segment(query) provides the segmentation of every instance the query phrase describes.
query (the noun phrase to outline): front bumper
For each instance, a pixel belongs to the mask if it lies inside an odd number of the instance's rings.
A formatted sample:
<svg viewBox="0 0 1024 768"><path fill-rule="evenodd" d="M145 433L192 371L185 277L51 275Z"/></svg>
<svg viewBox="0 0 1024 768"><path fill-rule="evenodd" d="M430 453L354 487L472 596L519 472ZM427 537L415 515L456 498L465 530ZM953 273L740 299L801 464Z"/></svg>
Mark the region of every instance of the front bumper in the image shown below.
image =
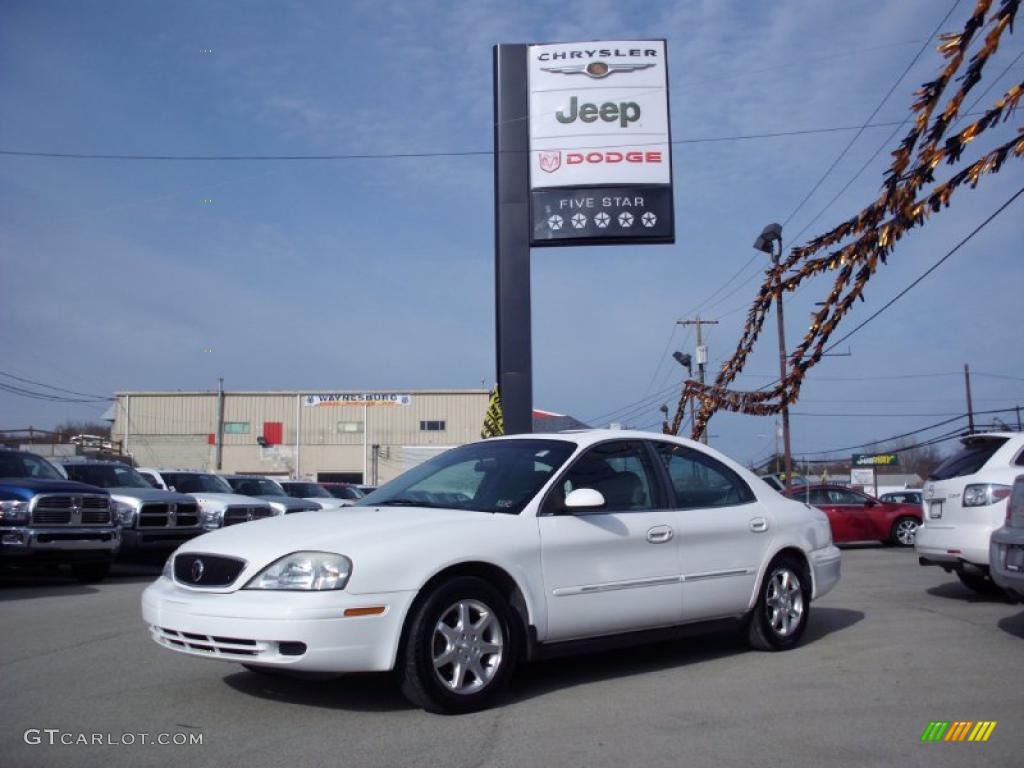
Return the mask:
<svg viewBox="0 0 1024 768"><path fill-rule="evenodd" d="M915 549L924 564L937 565L948 568L957 566L965 562L980 569L988 568L989 557L989 543L993 528L987 525L958 523L946 523L928 520L918 528L915 539Z"/></svg>
<svg viewBox="0 0 1024 768"><path fill-rule="evenodd" d="M343 591L311 592L242 590L226 593L184 588L163 576L143 591L141 612L155 642L165 648L193 656L263 666L322 672L386 671L393 668L405 615L415 596L415 591L355 595ZM346 609L366 608L384 606L383 614L345 617Z"/></svg>
<svg viewBox="0 0 1024 768"><path fill-rule="evenodd" d="M37 526L0 527L0 552L3 558L21 562L32 560L63 561L110 561L121 544L120 531L114 526L84 526L80 527L64 526L41 527Z"/></svg>
<svg viewBox="0 0 1024 768"><path fill-rule="evenodd" d="M1020 565L1008 564L1008 555L1012 550L1024 549L1024 529L1004 527L998 529L992 534L990 548L990 573L994 582L1001 587L1013 593L1020 599L1024 600L1024 571ZM1013 561L1020 556L1014 553Z"/></svg>
<svg viewBox="0 0 1024 768"><path fill-rule="evenodd" d="M841 552L835 545L830 545L821 549L815 550L810 553L809 561L811 565L814 588L813 599L817 599L830 591L839 582L841 567Z"/></svg>
<svg viewBox="0 0 1024 768"><path fill-rule="evenodd" d="M122 539L121 553L143 551L172 550L191 539L206 532L202 527L188 528L162 528L154 527L141 529L122 529L121 533Z"/></svg>

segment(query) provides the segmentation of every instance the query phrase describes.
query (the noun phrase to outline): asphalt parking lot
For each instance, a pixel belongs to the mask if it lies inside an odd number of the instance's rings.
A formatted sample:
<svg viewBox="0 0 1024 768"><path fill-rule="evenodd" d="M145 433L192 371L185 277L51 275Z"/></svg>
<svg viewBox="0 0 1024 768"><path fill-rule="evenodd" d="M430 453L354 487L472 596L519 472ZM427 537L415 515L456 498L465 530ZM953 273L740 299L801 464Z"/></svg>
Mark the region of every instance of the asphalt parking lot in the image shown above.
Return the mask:
<svg viewBox="0 0 1024 768"><path fill-rule="evenodd" d="M159 649L148 637L139 617L139 595L157 570L140 566L119 567L110 581L92 587L54 578L17 577L0 582L0 624L3 628L3 652L0 656L0 761L5 766L279 766L286 762L307 766L815 766L1021 766L1024 747L1024 695L1019 684L1024 635L1023 606L973 595L940 570L919 567L912 551L868 546L845 548L841 585L815 605L803 646L785 654L751 652L729 634L543 662L526 669L503 707L459 718L431 715L409 707L386 674L300 680L252 674L239 666L184 657ZM987 743L921 743L921 734L931 720L998 721ZM140 734L167 740L201 734L202 744L142 744ZM96 733L115 744L59 744ZM45 729L58 729L51 746Z"/></svg>

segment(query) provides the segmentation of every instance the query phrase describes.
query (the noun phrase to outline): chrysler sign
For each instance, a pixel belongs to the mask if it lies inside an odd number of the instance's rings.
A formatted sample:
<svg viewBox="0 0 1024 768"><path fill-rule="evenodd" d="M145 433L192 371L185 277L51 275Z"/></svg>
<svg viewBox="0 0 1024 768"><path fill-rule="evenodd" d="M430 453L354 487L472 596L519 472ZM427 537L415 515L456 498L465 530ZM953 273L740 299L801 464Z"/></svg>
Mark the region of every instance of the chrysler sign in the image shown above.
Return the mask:
<svg viewBox="0 0 1024 768"><path fill-rule="evenodd" d="M531 45L528 49L530 176L533 245L543 245L673 241L671 150L667 88L666 48L664 40Z"/></svg>

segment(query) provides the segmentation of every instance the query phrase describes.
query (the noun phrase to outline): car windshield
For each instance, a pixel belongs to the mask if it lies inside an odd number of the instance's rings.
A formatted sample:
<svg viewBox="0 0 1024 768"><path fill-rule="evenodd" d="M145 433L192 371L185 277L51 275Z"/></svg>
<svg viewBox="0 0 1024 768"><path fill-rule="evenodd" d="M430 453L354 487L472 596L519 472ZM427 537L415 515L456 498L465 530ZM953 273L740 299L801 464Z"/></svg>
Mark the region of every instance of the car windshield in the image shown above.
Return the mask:
<svg viewBox="0 0 1024 768"><path fill-rule="evenodd" d="M65 469L70 479L104 488L122 487L135 488L152 488L151 484L147 481L132 468L126 465L116 464L107 465L65 465Z"/></svg>
<svg viewBox="0 0 1024 768"><path fill-rule="evenodd" d="M540 439L514 439L479 442L454 448L404 473L357 502L357 506L410 506L461 509L484 512L518 514L575 450L575 443L560 440Z"/></svg>
<svg viewBox="0 0 1024 768"><path fill-rule="evenodd" d="M163 472L162 475L165 483L168 487L182 493L233 493L231 486L222 478L212 474Z"/></svg>
<svg viewBox="0 0 1024 768"><path fill-rule="evenodd" d="M0 455L0 477L11 478L26 478L64 480L63 476L48 462L41 458L32 454L2 451Z"/></svg>
<svg viewBox="0 0 1024 768"><path fill-rule="evenodd" d="M287 483L284 487L288 495L297 498L332 498L330 493L318 484L314 483L295 482L293 483Z"/></svg>
<svg viewBox="0 0 1024 768"><path fill-rule="evenodd" d="M228 482L233 490L237 493L250 496L282 496L286 495L280 486L276 483L268 479L256 477L246 477L242 478L229 478Z"/></svg>
<svg viewBox="0 0 1024 768"><path fill-rule="evenodd" d="M959 451L939 465L929 476L928 480L944 480L973 474L979 471L984 465L1009 438L987 438L980 440L973 440L964 445Z"/></svg>

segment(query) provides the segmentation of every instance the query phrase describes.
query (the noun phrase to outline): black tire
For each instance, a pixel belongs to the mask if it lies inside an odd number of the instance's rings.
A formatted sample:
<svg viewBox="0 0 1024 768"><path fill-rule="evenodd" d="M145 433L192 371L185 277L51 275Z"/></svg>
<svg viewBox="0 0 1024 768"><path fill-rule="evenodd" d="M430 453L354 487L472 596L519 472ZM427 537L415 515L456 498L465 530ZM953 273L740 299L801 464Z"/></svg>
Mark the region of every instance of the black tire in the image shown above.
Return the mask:
<svg viewBox="0 0 1024 768"><path fill-rule="evenodd" d="M96 583L101 581L106 578L109 573L111 567L109 562L92 563L75 563L71 565L72 574L80 583Z"/></svg>
<svg viewBox="0 0 1024 768"><path fill-rule="evenodd" d="M476 711L489 707L508 685L515 667L521 645L518 625L507 602L490 583L475 577L457 577L443 583L414 604L408 620L407 631L396 666L396 671L403 694L412 703L432 712L452 714ZM435 666L435 660L451 656L450 662ZM461 606L465 606L467 622L462 620ZM447 628L441 631L442 620Z"/></svg>
<svg viewBox="0 0 1024 768"><path fill-rule="evenodd" d="M806 627L810 613L811 587L810 577L805 564L793 556L783 555L773 560L766 570L755 607L747 619L747 641L751 647L758 650L773 651L789 650L798 644ZM785 611L799 610L799 616L795 625L781 614ZM783 600L781 606L776 602L778 598Z"/></svg>
<svg viewBox="0 0 1024 768"><path fill-rule="evenodd" d="M921 523L915 518L911 516L901 516L894 521L890 532L889 545L900 547L913 547L917 529ZM912 524L913 530L909 530Z"/></svg>
<svg viewBox="0 0 1024 768"><path fill-rule="evenodd" d="M980 573L968 572L957 570L957 575L962 584L969 589L981 595L992 596L1005 597L1005 593L988 575Z"/></svg>

